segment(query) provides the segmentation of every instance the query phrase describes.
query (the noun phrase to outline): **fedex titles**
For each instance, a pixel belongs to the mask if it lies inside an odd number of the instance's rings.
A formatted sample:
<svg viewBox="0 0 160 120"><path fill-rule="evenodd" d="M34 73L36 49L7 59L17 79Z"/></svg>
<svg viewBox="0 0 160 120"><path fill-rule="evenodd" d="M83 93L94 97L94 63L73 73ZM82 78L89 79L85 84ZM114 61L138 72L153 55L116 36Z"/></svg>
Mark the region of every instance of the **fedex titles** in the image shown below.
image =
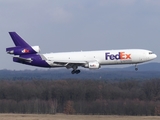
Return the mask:
<svg viewBox="0 0 160 120"><path fill-rule="evenodd" d="M24 49L23 51L22 49L22 53L29 53L29 50L28 49Z"/></svg>
<svg viewBox="0 0 160 120"><path fill-rule="evenodd" d="M110 60L108 59L113 60L124 60L131 59L131 54L127 54L124 52L120 52L117 54L110 54L110 52L107 52L106 55L106 60Z"/></svg>

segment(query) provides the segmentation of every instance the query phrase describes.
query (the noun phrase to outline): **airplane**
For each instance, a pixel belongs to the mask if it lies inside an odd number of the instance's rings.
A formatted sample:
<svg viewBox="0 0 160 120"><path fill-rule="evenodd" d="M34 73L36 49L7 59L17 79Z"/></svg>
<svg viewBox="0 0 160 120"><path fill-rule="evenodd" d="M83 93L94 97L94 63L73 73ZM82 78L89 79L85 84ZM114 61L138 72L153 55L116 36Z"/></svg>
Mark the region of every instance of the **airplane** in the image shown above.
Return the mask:
<svg viewBox="0 0 160 120"><path fill-rule="evenodd" d="M135 64L135 70L137 71L138 69L137 64L153 60L158 56L152 52L153 51L142 49L129 49L109 50L89 51L69 52L49 53L44 54L40 54L40 47L38 46L31 46L25 41L15 32L9 32L10 35L16 47L12 47L6 48L6 52L13 55L13 61L15 62L24 64L29 65L41 67L52 68L61 67L65 67L68 69L72 69L71 74L76 74L80 73L80 71L77 67L82 67L92 69L94 70L99 68L104 65L108 65L127 64Z"/></svg>

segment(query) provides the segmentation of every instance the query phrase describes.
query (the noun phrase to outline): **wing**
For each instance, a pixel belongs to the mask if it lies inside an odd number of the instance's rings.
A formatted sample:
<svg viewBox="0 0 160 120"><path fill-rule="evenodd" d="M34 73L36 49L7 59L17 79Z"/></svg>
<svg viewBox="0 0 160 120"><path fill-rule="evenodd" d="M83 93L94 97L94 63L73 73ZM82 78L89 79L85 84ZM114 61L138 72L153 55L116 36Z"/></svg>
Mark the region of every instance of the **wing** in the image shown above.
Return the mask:
<svg viewBox="0 0 160 120"><path fill-rule="evenodd" d="M74 66L78 66L76 67L80 66L83 66L89 62L85 61L77 61L79 60L75 61L69 60L67 61L54 61L53 63L58 65L65 66L67 68L72 68Z"/></svg>

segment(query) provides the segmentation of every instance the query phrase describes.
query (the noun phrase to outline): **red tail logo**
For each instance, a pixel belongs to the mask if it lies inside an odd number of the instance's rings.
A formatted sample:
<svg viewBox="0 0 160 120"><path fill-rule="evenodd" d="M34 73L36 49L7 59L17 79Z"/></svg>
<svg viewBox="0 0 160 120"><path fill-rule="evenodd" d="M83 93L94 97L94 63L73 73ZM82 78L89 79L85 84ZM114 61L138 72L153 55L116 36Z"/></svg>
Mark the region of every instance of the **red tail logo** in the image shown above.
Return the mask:
<svg viewBox="0 0 160 120"><path fill-rule="evenodd" d="M21 53L29 53L29 50L25 49L21 51L23 52Z"/></svg>

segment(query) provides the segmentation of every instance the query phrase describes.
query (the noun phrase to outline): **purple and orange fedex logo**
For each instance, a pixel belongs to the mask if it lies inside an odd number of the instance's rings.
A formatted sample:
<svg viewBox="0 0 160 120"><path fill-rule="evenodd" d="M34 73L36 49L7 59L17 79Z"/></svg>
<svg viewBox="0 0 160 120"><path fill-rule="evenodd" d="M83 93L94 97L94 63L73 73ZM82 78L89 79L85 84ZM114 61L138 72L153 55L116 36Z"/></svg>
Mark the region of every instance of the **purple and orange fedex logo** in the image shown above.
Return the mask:
<svg viewBox="0 0 160 120"><path fill-rule="evenodd" d="M28 49L24 49L23 48L22 53L29 53L30 51Z"/></svg>
<svg viewBox="0 0 160 120"><path fill-rule="evenodd" d="M106 52L108 53L105 53L105 56L106 60L126 60L131 59L131 54L127 54L124 52L118 52L118 54L111 54L110 52Z"/></svg>

